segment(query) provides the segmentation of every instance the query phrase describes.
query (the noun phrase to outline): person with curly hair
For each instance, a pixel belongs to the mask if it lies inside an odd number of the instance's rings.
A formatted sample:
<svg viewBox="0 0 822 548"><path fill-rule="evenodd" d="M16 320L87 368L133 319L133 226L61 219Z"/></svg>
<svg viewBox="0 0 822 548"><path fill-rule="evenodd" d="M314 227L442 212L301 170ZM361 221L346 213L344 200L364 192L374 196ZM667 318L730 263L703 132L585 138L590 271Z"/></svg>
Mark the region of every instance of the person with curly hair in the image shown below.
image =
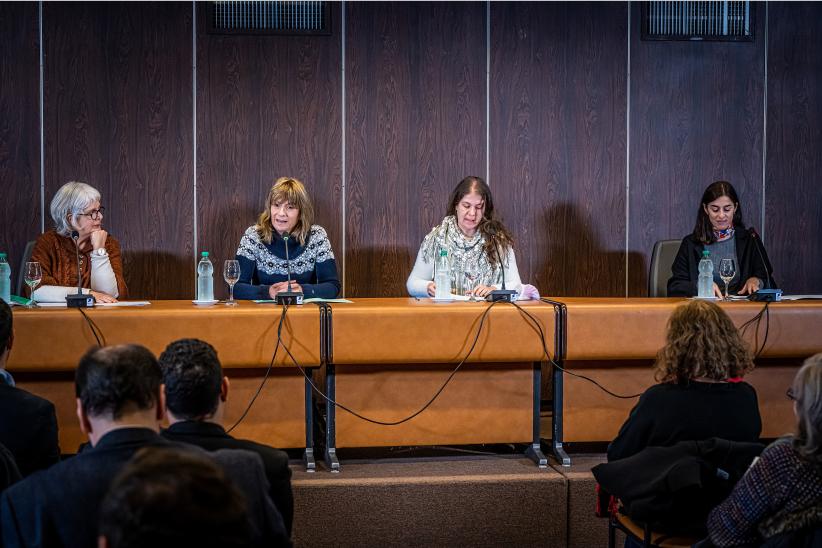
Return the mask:
<svg viewBox="0 0 822 548"><path fill-rule="evenodd" d="M650 446L670 446L682 441L703 440L714 437L741 442L756 442L759 438L762 425L756 393L753 387L741 379L754 368L751 352L727 314L717 305L708 301L694 300L678 307L669 319L665 345L658 353L655 366L655 378L659 383L644 392L608 449L608 460L613 461L631 456Z"/></svg>
<svg viewBox="0 0 822 548"><path fill-rule="evenodd" d="M762 545L764 541L773 546L819 546L822 539L822 352L807 359L796 375L787 395L793 402L793 407L797 420L797 434L780 438L765 449L759 458L737 484L730 496L710 513L707 522L710 541L716 546Z"/></svg>

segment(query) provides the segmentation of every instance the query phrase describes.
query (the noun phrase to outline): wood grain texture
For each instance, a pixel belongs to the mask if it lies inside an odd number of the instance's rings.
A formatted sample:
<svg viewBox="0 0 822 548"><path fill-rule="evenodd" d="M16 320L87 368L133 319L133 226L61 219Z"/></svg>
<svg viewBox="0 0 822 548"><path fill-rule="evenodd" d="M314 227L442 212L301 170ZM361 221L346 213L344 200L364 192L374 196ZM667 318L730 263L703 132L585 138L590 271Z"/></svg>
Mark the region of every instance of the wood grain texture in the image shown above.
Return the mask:
<svg viewBox="0 0 822 548"><path fill-rule="evenodd" d="M769 6L767 159L765 191L765 224L763 231L777 282L787 292L796 294L822 293L822 204L820 187L822 132L822 42L819 37L822 32L822 3L778 3Z"/></svg>
<svg viewBox="0 0 822 548"><path fill-rule="evenodd" d="M479 2L440 3L383 3L353 2L346 5L347 42L346 59L347 164L346 215L346 296L406 296L405 283L424 235L443 219L451 190L466 175L484 176L485 144L485 6Z"/></svg>
<svg viewBox="0 0 822 548"><path fill-rule="evenodd" d="M708 185L717 180L729 180L737 190L746 224L759 228L762 203L762 174L764 67L764 5L758 4L754 42L666 42L640 41L638 31L631 35L631 76L629 251L642 259L630 270L629 293L633 296L646 295L651 251L656 240L681 238L693 230L700 198ZM639 22L639 5L634 5L632 13L635 32Z"/></svg>
<svg viewBox="0 0 822 548"><path fill-rule="evenodd" d="M124 252L125 274L132 298L183 298L193 294L193 208L191 44L191 5L180 2L118 3L44 3L46 178L46 200L48 205L58 187L69 180L82 180L99 189L107 211L103 227L119 239Z"/></svg>
<svg viewBox="0 0 822 548"><path fill-rule="evenodd" d="M5 2L0 5L0 84L0 190L0 250L7 253L12 272L12 293L16 293L15 288L23 251L27 241L35 239L40 232L40 166L39 117L39 81L38 4L31 2Z"/></svg>
<svg viewBox="0 0 822 548"><path fill-rule="evenodd" d="M517 258L522 282L534 284L546 295L619 295L624 289L626 98L627 8L625 4L563 3L493 3L491 9L491 41L490 184L507 224L517 240Z"/></svg>
<svg viewBox="0 0 822 548"><path fill-rule="evenodd" d="M341 254L341 99L340 65L341 61L340 4L332 6L332 34L328 36L226 36L205 34L205 8L198 11L198 195L199 251L210 251L217 267L216 297L227 297L227 287L222 281L221 271L224 259L233 259L243 231L254 223L265 206L265 199L273 181L282 176L296 177L306 184L315 206L315 223L326 228L342 275Z"/></svg>

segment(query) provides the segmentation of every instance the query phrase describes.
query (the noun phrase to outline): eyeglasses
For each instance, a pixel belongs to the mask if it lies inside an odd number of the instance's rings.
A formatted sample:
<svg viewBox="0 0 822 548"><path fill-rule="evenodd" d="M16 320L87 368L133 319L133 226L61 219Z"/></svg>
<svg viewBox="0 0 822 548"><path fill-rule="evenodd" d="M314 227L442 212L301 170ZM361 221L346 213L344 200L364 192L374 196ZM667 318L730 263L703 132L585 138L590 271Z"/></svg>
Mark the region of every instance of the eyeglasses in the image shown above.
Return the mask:
<svg viewBox="0 0 822 548"><path fill-rule="evenodd" d="M792 389L793 388L788 388L786 392L786 396L792 401L797 401L797 398L794 393Z"/></svg>
<svg viewBox="0 0 822 548"><path fill-rule="evenodd" d="M105 207L101 207L90 212L77 214L77 216L85 216L93 220L97 220L103 215L105 211Z"/></svg>

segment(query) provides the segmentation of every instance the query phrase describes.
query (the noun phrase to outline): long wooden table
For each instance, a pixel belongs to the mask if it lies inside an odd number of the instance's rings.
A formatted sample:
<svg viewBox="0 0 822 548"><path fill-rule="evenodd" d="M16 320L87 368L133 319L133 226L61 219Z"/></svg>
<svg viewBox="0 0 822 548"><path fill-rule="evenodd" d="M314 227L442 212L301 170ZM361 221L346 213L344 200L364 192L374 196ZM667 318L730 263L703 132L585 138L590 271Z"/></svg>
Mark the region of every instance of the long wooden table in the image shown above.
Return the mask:
<svg viewBox="0 0 822 548"><path fill-rule="evenodd" d="M188 301L153 301L150 305L138 307L97 307L83 311L90 322L76 309L55 308L13 309L15 340L8 366L19 386L54 402L57 410L61 449L72 453L84 439L76 419L73 373L82 354L97 343L92 324L105 344L139 343L158 355L173 340L190 337L205 340L214 346L231 382L226 412L226 425L233 424L242 413L259 387L275 350L281 307L244 302L232 307L221 305L199 307ZM306 447L307 464L313 467L313 448L310 389L281 346L278 351L269 379L247 416L234 432L237 436L287 448ZM321 364L321 316L319 307L312 305L290 307L283 323L282 340L301 366L315 368Z"/></svg>
<svg viewBox="0 0 822 548"><path fill-rule="evenodd" d="M549 352L554 353L555 315L554 306L538 302L518 303L520 309L509 303L464 302L436 303L429 300L407 299L357 299L353 304L331 305L329 320L330 345L326 379L327 395L345 407L373 420L394 423L421 409L437 392L460 361L466 362L445 388L424 412L401 424L387 425L369 422L331 404L327 405L328 422L326 460L332 470L340 467L335 453L337 447L357 447L524 442L531 444L527 452L541 466L547 463L539 448L540 362L546 359L538 327L524 314L528 312L543 331Z"/></svg>
<svg viewBox="0 0 822 548"><path fill-rule="evenodd" d="M564 366L570 371L591 377L612 391L624 395L640 393L653 384L653 361L658 350L664 345L667 322L674 309L684 303L686 299L559 298L566 306ZM758 327L751 325L743 336L753 345L757 342L761 346L764 339L766 322L769 322L767 341L756 363L756 368L746 379L757 391L763 422L763 438L774 438L792 431L794 424L791 402L784 396L802 360L822 350L822 301L783 301L769 304L767 317L763 317ZM606 394L588 381L569 375L561 376L559 441L612 441L637 399L616 399ZM763 310L765 303L743 302L719 303L739 327Z"/></svg>

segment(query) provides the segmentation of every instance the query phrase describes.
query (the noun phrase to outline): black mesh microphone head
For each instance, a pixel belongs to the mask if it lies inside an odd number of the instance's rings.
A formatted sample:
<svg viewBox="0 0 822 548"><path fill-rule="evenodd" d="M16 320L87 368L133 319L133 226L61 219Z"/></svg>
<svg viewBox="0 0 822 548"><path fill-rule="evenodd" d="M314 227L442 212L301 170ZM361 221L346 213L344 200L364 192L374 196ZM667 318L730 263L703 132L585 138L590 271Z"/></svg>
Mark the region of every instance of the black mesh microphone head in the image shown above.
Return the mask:
<svg viewBox="0 0 822 548"><path fill-rule="evenodd" d="M282 239L284 240L288 240L290 236L289 232L287 231L282 234Z"/></svg>
<svg viewBox="0 0 822 548"><path fill-rule="evenodd" d="M77 230L73 230L71 233L71 238L76 240L77 239L79 238L79 233Z"/></svg>

